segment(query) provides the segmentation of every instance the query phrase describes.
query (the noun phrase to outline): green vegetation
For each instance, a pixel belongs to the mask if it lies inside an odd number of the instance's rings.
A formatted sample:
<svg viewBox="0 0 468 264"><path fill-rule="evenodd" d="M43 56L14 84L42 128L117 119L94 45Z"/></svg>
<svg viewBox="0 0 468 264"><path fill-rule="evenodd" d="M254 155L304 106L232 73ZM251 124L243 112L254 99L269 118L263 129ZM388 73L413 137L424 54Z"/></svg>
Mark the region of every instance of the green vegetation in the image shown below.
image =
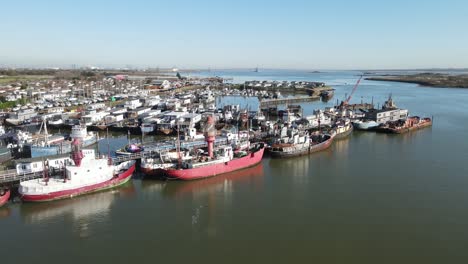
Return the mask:
<svg viewBox="0 0 468 264"><path fill-rule="evenodd" d="M10 108L12 108L16 106L17 105L17 101L10 101L6 102L1 102L0 105L0 109L3 110Z"/></svg>
<svg viewBox="0 0 468 264"><path fill-rule="evenodd" d="M28 76L21 75L19 76L6 76L0 77L0 85L4 85L8 84L22 82L20 83L25 83L31 81L35 81L43 79L48 79L52 77L50 76L36 76L32 75ZM1 73L0 76L2 76Z"/></svg>
<svg viewBox="0 0 468 264"><path fill-rule="evenodd" d="M438 87L463 88L468 88L468 74L454 75L449 74L431 73L419 73L421 74L401 75L388 75L373 77L366 78L366 80L383 81L403 82L408 83L414 83L425 86Z"/></svg>
<svg viewBox="0 0 468 264"><path fill-rule="evenodd" d="M5 101L5 99L4 97L0 97L0 109L3 110L15 107L19 105L24 105L28 103L30 101L26 98L22 98L18 100L14 101Z"/></svg>
<svg viewBox="0 0 468 264"><path fill-rule="evenodd" d="M0 76L4 75L5 76L11 76L30 75L37 75L35 76L42 75L54 75L57 71L58 70L48 69L0 69Z"/></svg>

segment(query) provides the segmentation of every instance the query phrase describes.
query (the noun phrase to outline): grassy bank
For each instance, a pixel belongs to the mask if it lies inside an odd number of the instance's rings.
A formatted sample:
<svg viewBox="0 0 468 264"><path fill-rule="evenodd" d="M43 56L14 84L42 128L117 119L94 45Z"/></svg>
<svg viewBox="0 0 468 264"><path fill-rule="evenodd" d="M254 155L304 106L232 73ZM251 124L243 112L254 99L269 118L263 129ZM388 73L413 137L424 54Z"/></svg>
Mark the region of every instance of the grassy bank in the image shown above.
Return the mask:
<svg viewBox="0 0 468 264"><path fill-rule="evenodd" d="M468 74L457 75L453 75L436 73L420 73L422 74L402 75L390 75L371 77L366 78L366 80L379 81L389 81L396 82L413 83L425 86L436 87L459 88L468 88Z"/></svg>
<svg viewBox="0 0 468 264"><path fill-rule="evenodd" d="M39 75L19 75L17 76L1 76L0 79L0 85L11 84L9 83L27 82L40 80L45 79L49 79L53 78L53 76Z"/></svg>

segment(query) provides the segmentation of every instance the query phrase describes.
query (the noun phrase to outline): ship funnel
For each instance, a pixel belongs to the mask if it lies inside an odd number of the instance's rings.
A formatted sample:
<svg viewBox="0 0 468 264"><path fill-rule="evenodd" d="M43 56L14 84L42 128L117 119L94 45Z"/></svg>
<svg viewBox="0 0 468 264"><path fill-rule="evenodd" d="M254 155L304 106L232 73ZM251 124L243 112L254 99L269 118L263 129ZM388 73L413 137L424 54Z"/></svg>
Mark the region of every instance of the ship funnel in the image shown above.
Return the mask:
<svg viewBox="0 0 468 264"><path fill-rule="evenodd" d="M79 167L83 158L83 154L81 148L81 141L77 138L75 138L72 143L72 158L75 164L75 166Z"/></svg>
<svg viewBox="0 0 468 264"><path fill-rule="evenodd" d="M205 139L208 145L208 153L211 158L213 157L214 143L216 136L216 131L215 124L213 116L208 116L207 119L207 121L204 127L204 133Z"/></svg>

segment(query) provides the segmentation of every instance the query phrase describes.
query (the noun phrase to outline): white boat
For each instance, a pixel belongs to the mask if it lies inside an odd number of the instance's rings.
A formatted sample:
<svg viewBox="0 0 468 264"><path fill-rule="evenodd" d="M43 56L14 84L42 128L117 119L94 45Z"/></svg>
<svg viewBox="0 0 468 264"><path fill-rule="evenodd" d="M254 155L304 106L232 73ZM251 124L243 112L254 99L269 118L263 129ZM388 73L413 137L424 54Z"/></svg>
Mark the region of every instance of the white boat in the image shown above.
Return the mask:
<svg viewBox="0 0 468 264"><path fill-rule="evenodd" d="M337 121L333 127L332 131L332 137L333 135L335 139L340 139L344 138L348 136L352 133L353 129L353 126L350 120L348 119L341 119Z"/></svg>
<svg viewBox="0 0 468 264"><path fill-rule="evenodd" d="M357 121L353 121L353 125L355 129L360 130L370 130L379 126L379 123L375 121L371 120L355 120Z"/></svg>
<svg viewBox="0 0 468 264"><path fill-rule="evenodd" d="M105 189L116 187L123 184L129 180L135 168L135 161L129 161L116 165L112 165L108 158L96 158L93 150L88 150L85 154L81 149L79 140L75 139L72 144L73 146L72 159L66 162L70 164L64 164L64 175L53 177L48 177L47 169L48 164L45 165L44 173L45 177L38 179L24 181L20 183L19 192L22 200L32 202L40 202L68 198Z"/></svg>
<svg viewBox="0 0 468 264"><path fill-rule="evenodd" d="M48 120L48 124L52 126L59 126L64 124L64 121L61 119L57 119L53 120Z"/></svg>
<svg viewBox="0 0 468 264"><path fill-rule="evenodd" d="M95 133L91 131L89 132L87 131L87 127L83 125L74 125L71 132L70 136L72 140L76 138L81 140L83 147L86 147L96 143L98 139L96 134Z"/></svg>

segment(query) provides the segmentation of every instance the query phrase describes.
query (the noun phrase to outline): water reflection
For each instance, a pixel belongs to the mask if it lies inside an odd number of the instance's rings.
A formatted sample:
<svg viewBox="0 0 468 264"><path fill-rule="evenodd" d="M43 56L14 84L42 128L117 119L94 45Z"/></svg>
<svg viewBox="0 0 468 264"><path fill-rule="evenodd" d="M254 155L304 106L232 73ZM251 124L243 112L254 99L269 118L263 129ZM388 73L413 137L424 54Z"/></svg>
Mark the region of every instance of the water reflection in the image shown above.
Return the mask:
<svg viewBox="0 0 468 264"><path fill-rule="evenodd" d="M221 232L222 226L219 225L220 220L226 215L232 214L232 209L236 207L234 203L237 202L243 203L242 201L245 197L244 191L258 193L263 186L264 172L262 163L247 169L221 175L206 179L185 182L179 181L169 181L163 188L162 195L167 197L174 198L178 206L188 209L185 205L190 204L190 221L193 239L197 240L204 236L215 237Z"/></svg>
<svg viewBox="0 0 468 264"><path fill-rule="evenodd" d="M148 178L144 178L141 182L141 188L142 194L145 199L151 199L156 196L159 196L164 187L168 182L168 181L161 180L152 178L150 177L146 177Z"/></svg>
<svg viewBox="0 0 468 264"><path fill-rule="evenodd" d="M12 213L11 208L7 207L9 206L3 206L5 207L0 207L0 219L9 217L11 214Z"/></svg>
<svg viewBox="0 0 468 264"><path fill-rule="evenodd" d="M274 171L273 175L277 175L292 178L296 181L303 182L307 181L308 176L309 172L310 159L312 155L301 156L301 157L282 159L269 159L269 165L270 169Z"/></svg>
<svg viewBox="0 0 468 264"><path fill-rule="evenodd" d="M223 194L226 198L233 194L233 184L241 184L250 183L256 188L261 188L264 174L263 169L263 164L261 163L253 167L238 171L206 179L182 182L184 181L172 181L163 187L163 195L177 198L181 198L190 195L195 198L213 194Z"/></svg>
<svg viewBox="0 0 468 264"><path fill-rule="evenodd" d="M86 195L79 197L57 201L44 203L24 203L20 208L22 218L26 224L45 224L59 220L66 219L72 222L73 229L81 238L92 236L92 225L97 222L104 222L109 220L109 214L112 206L116 198L120 196L132 196L136 193L132 182L130 182L118 189L112 190Z"/></svg>
<svg viewBox="0 0 468 264"><path fill-rule="evenodd" d="M333 150L336 154L342 156L340 155L347 154L349 150L350 137L354 137L354 133L347 137L339 140L335 140L333 144Z"/></svg>

